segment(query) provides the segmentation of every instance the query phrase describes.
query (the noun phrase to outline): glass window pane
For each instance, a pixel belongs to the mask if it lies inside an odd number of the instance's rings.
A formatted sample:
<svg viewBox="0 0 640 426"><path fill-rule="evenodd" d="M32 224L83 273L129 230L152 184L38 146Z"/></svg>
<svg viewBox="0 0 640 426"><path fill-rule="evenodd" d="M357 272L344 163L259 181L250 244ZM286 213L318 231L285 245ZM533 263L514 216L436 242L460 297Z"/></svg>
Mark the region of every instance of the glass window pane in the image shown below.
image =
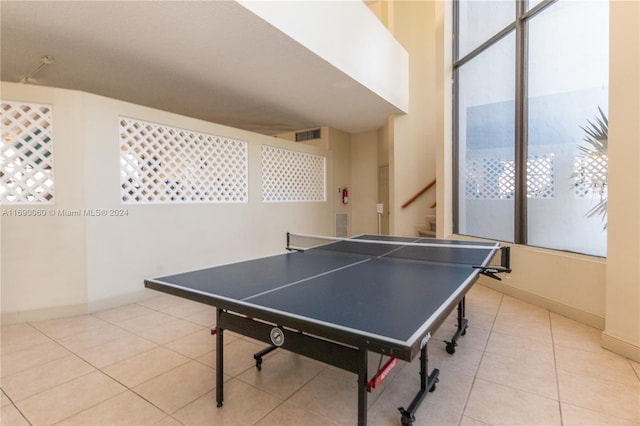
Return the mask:
<svg viewBox="0 0 640 426"><path fill-rule="evenodd" d="M458 2L459 24L459 56L458 60L489 39L515 20L515 0L462 0Z"/></svg>
<svg viewBox="0 0 640 426"><path fill-rule="evenodd" d="M606 116L608 108L608 3L604 1L561 1L552 5L531 20L529 28L528 125L528 244L601 256L606 256L606 232L602 215L588 215L606 197L606 150L598 152L595 146L588 143L586 129L600 117L600 108Z"/></svg>
<svg viewBox="0 0 640 426"><path fill-rule="evenodd" d="M513 32L461 67L459 73L458 124L458 198L458 233L513 242L514 228L514 96L515 38Z"/></svg>
<svg viewBox="0 0 640 426"><path fill-rule="evenodd" d="M540 3L543 1L541 0L529 0L527 3L527 10L531 10L532 9Z"/></svg>

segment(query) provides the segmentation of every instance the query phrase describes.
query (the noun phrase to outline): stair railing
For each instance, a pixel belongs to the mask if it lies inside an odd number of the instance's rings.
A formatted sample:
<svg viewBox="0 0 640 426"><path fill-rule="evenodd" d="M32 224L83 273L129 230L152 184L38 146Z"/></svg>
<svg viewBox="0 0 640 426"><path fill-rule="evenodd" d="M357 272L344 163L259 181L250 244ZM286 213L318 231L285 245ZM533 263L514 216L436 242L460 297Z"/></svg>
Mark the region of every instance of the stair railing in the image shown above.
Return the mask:
<svg viewBox="0 0 640 426"><path fill-rule="evenodd" d="M404 209L409 206L430 189L436 185L436 179L434 179L411 198L400 207ZM431 208L435 207L435 202L431 207Z"/></svg>

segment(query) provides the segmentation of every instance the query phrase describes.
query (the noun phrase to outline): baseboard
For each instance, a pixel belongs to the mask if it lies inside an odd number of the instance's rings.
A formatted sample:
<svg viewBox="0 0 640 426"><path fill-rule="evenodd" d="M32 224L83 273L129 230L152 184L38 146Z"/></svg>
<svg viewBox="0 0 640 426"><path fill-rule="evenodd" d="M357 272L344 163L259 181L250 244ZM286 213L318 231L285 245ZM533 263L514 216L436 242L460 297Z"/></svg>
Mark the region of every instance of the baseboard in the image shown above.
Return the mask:
<svg viewBox="0 0 640 426"><path fill-rule="evenodd" d="M622 340L616 337L610 335L605 332L602 332L601 337L601 346L606 349L621 355L637 362L640 362L640 347L628 342Z"/></svg>
<svg viewBox="0 0 640 426"><path fill-rule="evenodd" d="M117 307L127 304L134 303L151 298L158 295L158 293L147 289L143 289L139 291L116 296L92 302L71 305L57 306L31 310L14 312L3 312L0 317L1 324L5 325L28 322L33 322L87 314Z"/></svg>
<svg viewBox="0 0 640 426"><path fill-rule="evenodd" d="M32 310L2 313L0 317L0 321L4 325L28 322L42 321L51 319L82 315L88 313L87 306L86 304L76 304L74 305L68 305L42 308Z"/></svg>
<svg viewBox="0 0 640 426"><path fill-rule="evenodd" d="M139 291L116 296L91 302L88 305L88 313L92 313L121 306L124 305L139 302L159 295L160 294L156 291L144 288Z"/></svg>
<svg viewBox="0 0 640 426"><path fill-rule="evenodd" d="M599 330L604 330L605 326L605 318L601 316L549 299L543 297L517 288L500 284L494 284L492 280L485 280L483 279L477 282L484 286L532 304L546 309L550 311L574 320L586 325L593 327Z"/></svg>

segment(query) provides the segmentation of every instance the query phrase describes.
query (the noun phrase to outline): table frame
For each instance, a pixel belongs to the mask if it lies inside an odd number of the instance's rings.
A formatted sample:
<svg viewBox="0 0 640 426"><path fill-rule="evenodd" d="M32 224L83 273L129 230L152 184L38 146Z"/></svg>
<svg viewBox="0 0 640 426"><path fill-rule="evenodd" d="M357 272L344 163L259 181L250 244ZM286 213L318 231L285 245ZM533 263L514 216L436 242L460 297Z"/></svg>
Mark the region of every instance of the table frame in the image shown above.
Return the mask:
<svg viewBox="0 0 640 426"><path fill-rule="evenodd" d="M146 287L216 307L216 401L218 407L222 407L224 399L224 339L225 329L273 345L270 332L275 328L279 328L284 335L284 341L278 347L356 374L358 378L358 426L365 426L367 422L368 366L368 352L372 351L408 362L412 361L420 353L420 388L407 409L399 408L402 425L411 425L415 419L415 413L428 391L434 391L438 380L439 370L435 369L428 373L428 362L427 345L431 337L453 310L456 306L458 310L458 329L450 341L455 347L456 341L466 330L467 321L464 317L465 295L477 279L478 275L467 281L453 303L443 309L440 314L412 345L395 344L353 332L324 326L280 313L265 310L211 295L206 295L151 281L146 281ZM272 351L270 347L261 352L266 353Z"/></svg>
<svg viewBox="0 0 640 426"><path fill-rule="evenodd" d="M146 287L216 307L216 400L218 407L222 407L224 399L224 336L226 329L266 343L270 346L254 355L257 369L261 370L262 356L278 347L322 362L356 374L358 378L358 426L367 425L367 393L374 388L368 381L368 351L410 362L420 353L420 388L407 409L400 407L402 425L412 425L415 419L415 413L428 392L434 391L438 380L439 370L434 368L429 374L427 345L433 334L457 306L457 329L450 341L445 341L447 353L453 354L459 338L466 333L468 321L465 317L466 294L481 274L500 281L498 273L511 273L509 247L502 247L501 252L501 267L473 266L478 272L470 275L451 295L443 305L405 342L343 328L326 323L318 322L298 316L225 297L189 289L168 283L152 280L145 280ZM374 377L375 381L381 378L384 374L380 371Z"/></svg>

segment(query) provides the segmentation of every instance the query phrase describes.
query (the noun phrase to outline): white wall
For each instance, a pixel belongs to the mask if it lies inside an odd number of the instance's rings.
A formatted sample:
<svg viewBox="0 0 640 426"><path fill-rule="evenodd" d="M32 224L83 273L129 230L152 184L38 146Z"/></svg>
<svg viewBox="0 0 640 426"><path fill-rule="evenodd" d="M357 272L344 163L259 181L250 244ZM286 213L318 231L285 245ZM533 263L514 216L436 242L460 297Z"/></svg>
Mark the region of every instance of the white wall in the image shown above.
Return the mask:
<svg viewBox="0 0 640 426"><path fill-rule="evenodd" d="M610 93L609 102L608 241L608 253L606 275L606 326L602 338L603 346L640 362L640 150L639 146L640 138L640 24L640 2L611 1L610 6Z"/></svg>
<svg viewBox="0 0 640 426"><path fill-rule="evenodd" d="M343 204L340 190L346 188L352 193L352 183L351 170L352 166L351 155L351 134L334 128L325 127L321 127L320 138L299 142L296 143L299 145L306 145L321 148L330 152L333 159L331 175L333 186L327 187L327 191L331 196L333 200L332 206L333 208L332 215L334 227L327 235L336 236L336 214L347 214L347 235L353 235L352 227L354 219L357 220L351 213L353 201L350 201L347 205ZM301 129L297 131L279 134L275 137L290 141L295 141L295 136L297 132L305 131L305 129Z"/></svg>
<svg viewBox="0 0 640 426"><path fill-rule="evenodd" d="M55 193L55 209L126 209L127 217L48 217L42 218L2 217L2 321L15 321L94 311L150 295L143 285L144 278L163 274L256 257L284 251L286 231L325 234L332 234L334 223L333 212L334 194L327 189L327 202L299 203L262 203L261 198L261 145L265 144L327 156L327 188L333 188L333 156L329 150L294 143L85 93L35 86L2 83L2 100L52 104ZM241 204L122 205L120 200L118 119L120 115L181 128L248 141L249 150L249 202Z"/></svg>
<svg viewBox="0 0 640 426"><path fill-rule="evenodd" d="M352 209L352 226L351 231L353 235L366 234L378 234L378 216L376 212L376 205L379 201L378 196L378 131L372 131L352 135L351 144L351 163L352 191L350 192Z"/></svg>
<svg viewBox="0 0 640 426"><path fill-rule="evenodd" d="M352 228L354 220L352 213L353 200L349 200L347 204L343 204L341 189L347 187L349 194L348 200L353 192L351 170L351 134L341 131L337 129L329 128L329 145L333 158L333 162L334 166L333 171L333 186L329 186L328 190L333 196L334 201L333 205L334 217L334 232L328 235L337 235L335 232L335 214L347 214L347 235L353 235Z"/></svg>
<svg viewBox="0 0 640 426"><path fill-rule="evenodd" d="M426 224L424 216L435 198L434 189L403 210L401 206L435 178L436 167L435 150L438 131L437 112L440 107L435 101L436 83L435 8L436 2L394 2L393 12L395 36L410 54L409 62L410 82L409 114L396 116L390 126L389 155L390 162L391 212L390 233L397 235L416 235L418 226Z"/></svg>
<svg viewBox="0 0 640 426"><path fill-rule="evenodd" d="M1 278L2 312L18 313L28 310L47 309L62 313L78 313L77 306L87 301L86 275L85 218L57 216L31 217L2 216L1 218L2 236L1 244L2 256L2 273ZM0 92L3 100L14 100L55 105L52 111L54 146L55 205L47 208L80 209L84 207L84 145L82 141L82 125L83 103L81 93L30 86L2 83ZM3 210L27 207L23 205L16 206L2 205Z"/></svg>

